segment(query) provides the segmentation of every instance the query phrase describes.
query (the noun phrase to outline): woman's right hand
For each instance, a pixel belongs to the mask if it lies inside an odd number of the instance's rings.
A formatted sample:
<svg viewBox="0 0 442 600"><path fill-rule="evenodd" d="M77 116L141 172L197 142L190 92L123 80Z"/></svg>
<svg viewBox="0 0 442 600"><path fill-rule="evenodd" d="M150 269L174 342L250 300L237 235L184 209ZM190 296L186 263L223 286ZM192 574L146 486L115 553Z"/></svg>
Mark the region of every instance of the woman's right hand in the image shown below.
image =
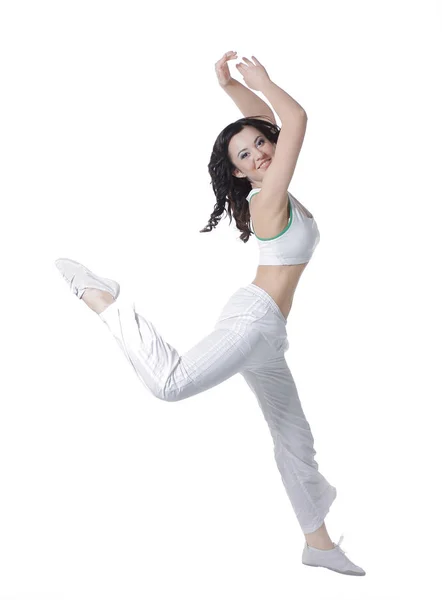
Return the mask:
<svg viewBox="0 0 442 600"><path fill-rule="evenodd" d="M229 70L228 63L227 65L228 60L233 60L237 59L237 53L233 51L228 51L230 52L225 53L222 58L215 63L215 69L218 79L220 86L223 87L227 85L232 79Z"/></svg>

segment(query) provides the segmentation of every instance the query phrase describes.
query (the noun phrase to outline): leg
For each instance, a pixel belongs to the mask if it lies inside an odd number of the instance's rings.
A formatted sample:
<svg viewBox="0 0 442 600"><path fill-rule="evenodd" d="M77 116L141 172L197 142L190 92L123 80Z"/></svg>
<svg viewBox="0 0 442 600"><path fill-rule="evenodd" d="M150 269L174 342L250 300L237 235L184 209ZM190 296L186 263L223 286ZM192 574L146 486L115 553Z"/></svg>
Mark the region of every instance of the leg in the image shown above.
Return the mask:
<svg viewBox="0 0 442 600"><path fill-rule="evenodd" d="M230 300L213 331L188 352L182 356L160 336L153 324L137 313L136 308L113 303L111 296L99 299L93 307L107 325L142 382L156 397L167 400L180 400L199 393L240 372L257 398L274 440L275 459L288 495L309 546L325 550L334 547L325 527L324 518L336 496L336 489L320 474L315 460L314 439L300 403L295 383L284 357L284 352L287 348L285 328L272 310L262 309L259 303L249 302L251 297L237 292ZM109 304L102 312L102 302Z"/></svg>
<svg viewBox="0 0 442 600"><path fill-rule="evenodd" d="M241 373L256 397L270 430L274 443L275 459L285 488L302 530L308 543L308 539L324 549L334 546L325 529L324 519L337 494L336 490L319 471L315 458L314 441L309 424L306 419L300 402L296 386L284 356L279 352L264 365Z"/></svg>
<svg viewBox="0 0 442 600"><path fill-rule="evenodd" d="M215 329L187 352L181 355L177 350L164 340L153 324L137 312L134 305L123 304L117 299L98 315L105 322L139 378L155 397L169 401L181 400L200 393L228 379L245 367L259 349L255 349L254 338L260 333L250 326L250 314L244 319L240 316L230 319L229 325Z"/></svg>
<svg viewBox="0 0 442 600"><path fill-rule="evenodd" d="M110 293L97 289L91 288L87 288L84 292L81 298L87 305L91 309L98 314L102 312L115 301L115 300Z"/></svg>
<svg viewBox="0 0 442 600"><path fill-rule="evenodd" d="M335 545L330 538L328 533L324 522L315 532L308 534L304 534L306 541L309 546L317 549L326 550L333 549Z"/></svg>

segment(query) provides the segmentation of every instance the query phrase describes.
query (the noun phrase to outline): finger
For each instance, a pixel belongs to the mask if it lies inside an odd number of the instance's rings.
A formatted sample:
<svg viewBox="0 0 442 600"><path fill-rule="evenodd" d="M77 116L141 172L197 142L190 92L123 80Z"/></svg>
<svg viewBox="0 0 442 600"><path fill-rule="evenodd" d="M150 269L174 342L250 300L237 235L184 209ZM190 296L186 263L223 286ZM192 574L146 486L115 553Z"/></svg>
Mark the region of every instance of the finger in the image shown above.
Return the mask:
<svg viewBox="0 0 442 600"><path fill-rule="evenodd" d="M256 63L260 66L262 66L261 64L256 57L252 55L252 57Z"/></svg>
<svg viewBox="0 0 442 600"><path fill-rule="evenodd" d="M227 61L228 60L228 56L232 53L231 51L226 53L215 63L217 65Z"/></svg>
<svg viewBox="0 0 442 600"><path fill-rule="evenodd" d="M242 60L249 64L249 65L254 66L253 63L254 62L252 62L248 59L246 57L242 57Z"/></svg>

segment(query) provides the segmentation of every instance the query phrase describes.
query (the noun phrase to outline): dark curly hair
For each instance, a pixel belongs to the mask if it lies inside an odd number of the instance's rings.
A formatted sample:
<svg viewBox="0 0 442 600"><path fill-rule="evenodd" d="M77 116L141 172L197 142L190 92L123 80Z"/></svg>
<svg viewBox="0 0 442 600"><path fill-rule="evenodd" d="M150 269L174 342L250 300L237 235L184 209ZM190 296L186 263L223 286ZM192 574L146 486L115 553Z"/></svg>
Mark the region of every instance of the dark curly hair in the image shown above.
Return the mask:
<svg viewBox="0 0 442 600"><path fill-rule="evenodd" d="M199 232L209 232L217 226L224 212L230 216L229 226L232 221L232 212L238 229L242 232L240 238L244 243L248 241L252 232L250 228L250 216L249 205L246 199L252 188L249 178L239 178L232 176L235 167L228 155L228 146L232 137L238 133L248 125L254 127L267 137L270 142L277 143L280 131L280 127L272 122L267 115L242 118L230 124L221 131L214 144L208 168L211 179L211 183L217 200L207 226ZM269 118L269 122L262 120Z"/></svg>

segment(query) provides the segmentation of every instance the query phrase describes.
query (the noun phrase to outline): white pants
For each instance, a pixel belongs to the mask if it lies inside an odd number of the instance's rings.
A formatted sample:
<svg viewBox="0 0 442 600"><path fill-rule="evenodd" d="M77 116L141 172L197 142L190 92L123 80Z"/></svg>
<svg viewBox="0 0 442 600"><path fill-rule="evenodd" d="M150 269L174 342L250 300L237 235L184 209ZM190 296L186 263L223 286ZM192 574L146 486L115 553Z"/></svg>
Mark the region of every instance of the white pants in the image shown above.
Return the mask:
<svg viewBox="0 0 442 600"><path fill-rule="evenodd" d="M296 386L284 356L289 346L286 329L287 322L273 298L261 288L250 283L232 295L223 309L212 331L191 349L182 355L165 340L152 323L136 312L135 305L122 304L119 298L98 316L105 322L141 381L155 397L168 401L182 400L205 391L238 373L242 375L257 399L273 439L275 460L287 493L303 533L312 533L321 526L337 494L336 490L319 471L315 460L314 439L300 403Z"/></svg>

